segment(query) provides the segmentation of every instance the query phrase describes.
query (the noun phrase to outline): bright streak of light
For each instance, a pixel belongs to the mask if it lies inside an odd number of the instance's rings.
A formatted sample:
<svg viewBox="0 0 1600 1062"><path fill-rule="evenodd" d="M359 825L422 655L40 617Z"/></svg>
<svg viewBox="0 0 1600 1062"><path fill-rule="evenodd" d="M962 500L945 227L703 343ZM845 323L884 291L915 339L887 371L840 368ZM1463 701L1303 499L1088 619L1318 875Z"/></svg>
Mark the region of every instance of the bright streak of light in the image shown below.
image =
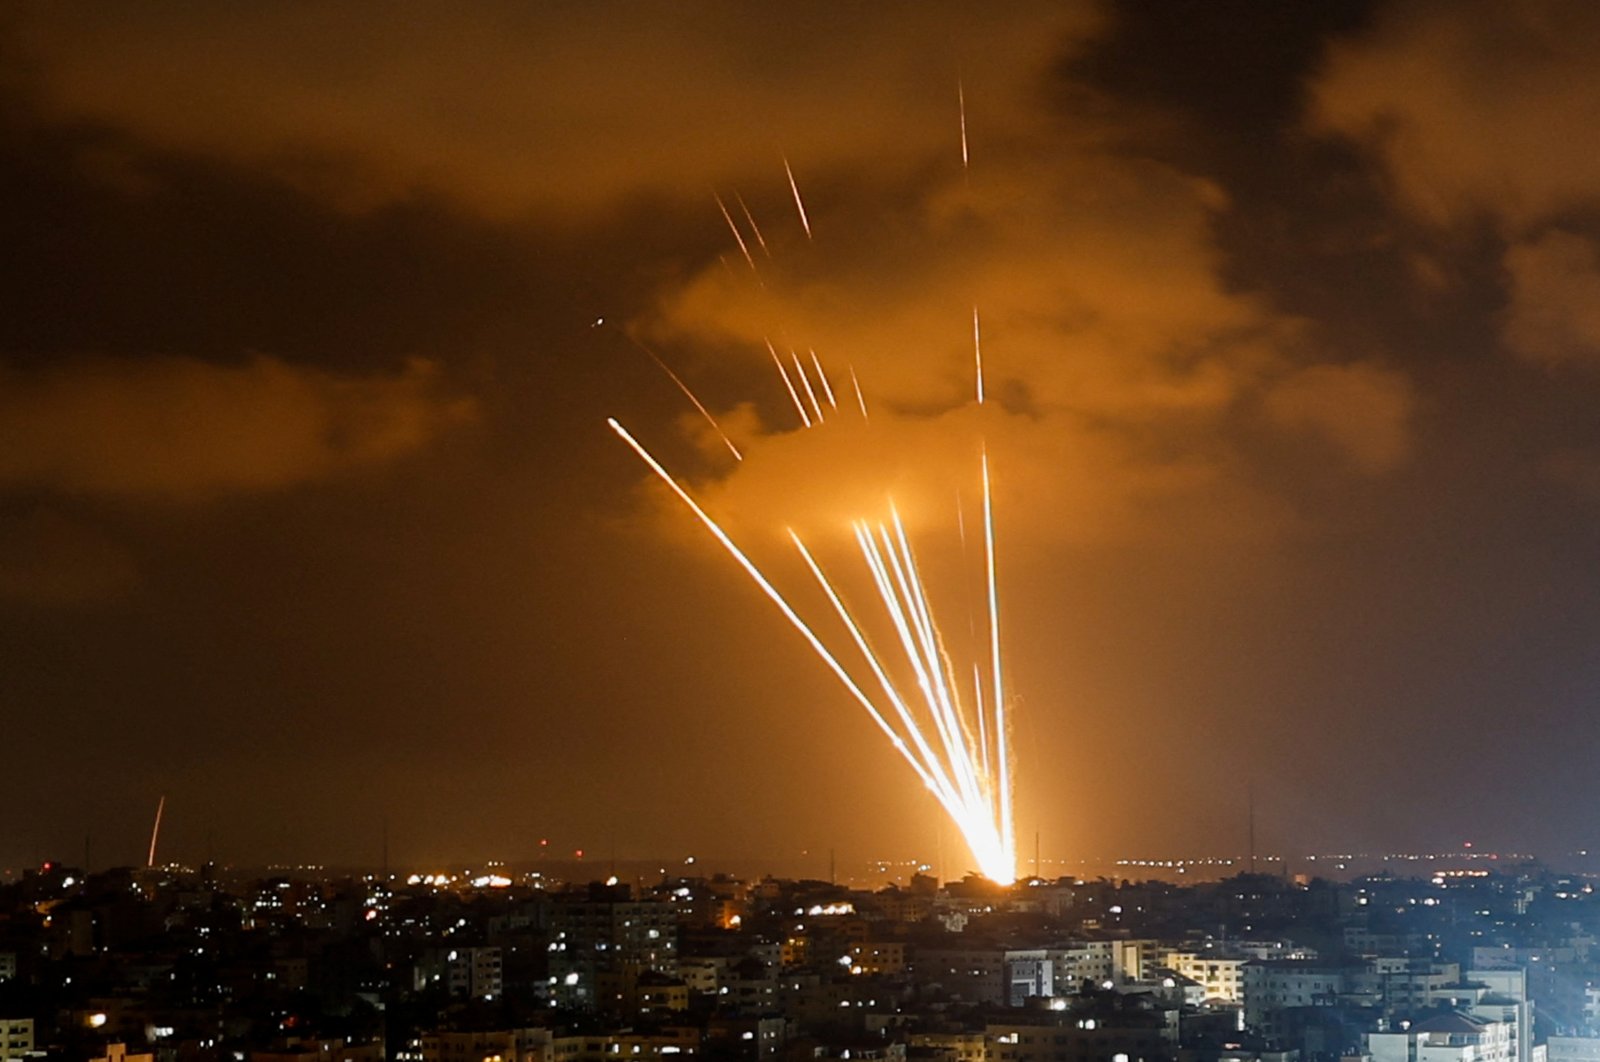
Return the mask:
<svg viewBox="0 0 1600 1062"><path fill-rule="evenodd" d="M913 658L919 686L923 691L934 726L947 755L955 766L956 782L964 801L973 799L970 780L962 770L958 752L959 739L952 725L947 695L937 663L933 633L925 602L920 596L912 561L896 514L894 518L897 537L891 537L887 527L879 524L879 535L889 560L897 591L901 596L899 606L905 617L905 628L911 632L905 644L906 654Z"/></svg>
<svg viewBox="0 0 1600 1062"><path fill-rule="evenodd" d="M974 305L972 318L973 322L973 337L975 361L976 399L979 404L983 404L985 399L984 376L981 345L981 333L978 308Z"/></svg>
<svg viewBox="0 0 1600 1062"><path fill-rule="evenodd" d="M714 195L715 200L746 261L752 271L756 271L756 263L743 236L737 226L720 195Z"/></svg>
<svg viewBox="0 0 1600 1062"><path fill-rule="evenodd" d="M928 752L930 743L924 737L915 744L931 765L930 772L941 780L940 801L963 834L983 873L1005 884L1015 877L1015 845L1001 830L1001 780L984 764L981 744L974 749L953 678L904 529L891 507L892 525L880 523L875 530L863 522L856 525L857 542L878 591L879 600L899 640L901 654L914 676L923 712L944 753ZM922 727L915 722L907 724L920 735Z"/></svg>
<svg viewBox="0 0 1600 1062"><path fill-rule="evenodd" d="M984 704L983 683L980 664L973 662L973 691L979 728L980 758L986 776L992 772L992 763L989 750L988 729Z"/></svg>
<svg viewBox="0 0 1600 1062"><path fill-rule="evenodd" d="M850 375L852 384L863 419L863 420L869 420L867 408L861 388L852 364L850 368Z"/></svg>
<svg viewBox="0 0 1600 1062"><path fill-rule="evenodd" d="M651 454L614 419L607 422L716 539L780 611L867 714L959 828L982 873L1005 885L1015 880L1016 856L998 641L993 528L986 452L982 462L993 694L986 699L976 663L973 706L964 704L964 693L938 627L905 525L891 500L886 520L853 524L857 548L877 591L876 602L898 641L899 653L888 655L873 646L860 614L853 611L796 531L788 536L848 637L848 642L876 682L886 709L851 674L850 667L736 543ZM913 682L901 685L893 670L907 669Z"/></svg>
<svg viewBox="0 0 1600 1062"><path fill-rule="evenodd" d="M922 761L914 765L943 805L949 807L954 798L945 772L928 744L922 730L916 725L909 708L885 670L877 655L871 650L859 625L797 534L791 530L789 534L803 560L819 584L869 666L911 738Z"/></svg>
<svg viewBox="0 0 1600 1062"><path fill-rule="evenodd" d="M812 236L812 232L802 198L791 167L785 156L783 162L802 226L809 240Z"/></svg>
<svg viewBox="0 0 1600 1062"><path fill-rule="evenodd" d="M614 419L608 424L701 522L779 610L863 709L958 827L982 873L1001 884L1013 883L1016 873L1011 756L999 638L999 611L992 492L986 447L980 453L987 617L987 679L982 662L973 661L971 691L954 665L934 613L906 527L892 499L887 502L887 519L852 523L857 549L877 595L876 627L892 630L891 651L875 646L863 615L847 605L843 594L796 532L789 530L790 539L844 631L855 656L831 649L819 632L651 454ZM819 428L825 423L822 402L810 376L813 370L827 404L837 410L837 401L819 357L810 350L810 371L792 348L787 365L769 339L767 348L805 428ZM984 400L979 318L975 307L973 318L978 403ZM863 666L869 671L883 701L868 693L850 671ZM864 420L868 412L853 365L849 374ZM957 521L965 554L966 522L958 500ZM969 608L973 650L983 642Z"/></svg>
<svg viewBox="0 0 1600 1062"><path fill-rule="evenodd" d="M863 523L857 527L857 537L863 556L878 589L880 598L899 638L902 650L915 675L926 706L932 706L932 684L925 670L916 635L911 628L911 621L897 585L890 573L891 566L868 527ZM937 711L931 713L937 735L948 751L948 742ZM926 754L932 759L936 758L931 751ZM956 800L952 791L948 799Z"/></svg>
<svg viewBox="0 0 1600 1062"><path fill-rule="evenodd" d="M926 671L934 680L934 707L943 730L948 736L950 757L957 767L958 780L968 801L978 801L978 783L971 766L970 756L962 754L968 750L967 736L958 710L949 660L934 622L930 603L899 513L891 506L891 518L904 572L907 576L908 596L914 607L918 622L920 645L924 654Z"/></svg>
<svg viewBox="0 0 1600 1062"><path fill-rule="evenodd" d="M625 337L636 347L648 356L677 387L694 406L721 439L736 460L743 461L742 454L714 417L682 379L651 349L633 336L624 332Z"/></svg>
<svg viewBox="0 0 1600 1062"><path fill-rule="evenodd" d="M837 410L838 406L833 390L821 363L814 349L810 349L811 360L830 407Z"/></svg>
<svg viewBox="0 0 1600 1062"><path fill-rule="evenodd" d="M608 418L608 424L692 512L783 614L891 741L896 750L907 760L930 787L935 788L933 782L911 755L900 735L888 723L856 682L783 596L726 533L677 482L655 458L614 418Z"/></svg>
<svg viewBox="0 0 1600 1062"><path fill-rule="evenodd" d="M736 200L750 228L765 256L771 258L771 253L766 241L749 208L740 194L736 192Z"/></svg>
<svg viewBox="0 0 1600 1062"><path fill-rule="evenodd" d="M791 357L796 371L802 383L814 414L816 423L823 423L825 418L820 403L810 380L797 354L791 350Z"/></svg>
<svg viewBox="0 0 1600 1062"><path fill-rule="evenodd" d="M964 171L969 167L969 156L963 82L958 78L958 101L960 121L960 132L961 154Z"/></svg>
<svg viewBox="0 0 1600 1062"><path fill-rule="evenodd" d="M782 360L769 340L767 346L776 367L794 404L804 427L812 427L812 421L801 400L799 394L784 365Z"/></svg>
<svg viewBox="0 0 1600 1062"><path fill-rule="evenodd" d="M155 816L147 858L147 867L154 867L160 827L164 810L165 797L163 793L159 798Z"/></svg>
<svg viewBox="0 0 1600 1062"><path fill-rule="evenodd" d="M999 637L999 614L991 485L986 446L981 459L989 613L995 722L995 735L1000 791L1001 828L1003 837L1014 848L1010 854L1013 866L1015 862L1013 813L1009 774L1010 770Z"/></svg>

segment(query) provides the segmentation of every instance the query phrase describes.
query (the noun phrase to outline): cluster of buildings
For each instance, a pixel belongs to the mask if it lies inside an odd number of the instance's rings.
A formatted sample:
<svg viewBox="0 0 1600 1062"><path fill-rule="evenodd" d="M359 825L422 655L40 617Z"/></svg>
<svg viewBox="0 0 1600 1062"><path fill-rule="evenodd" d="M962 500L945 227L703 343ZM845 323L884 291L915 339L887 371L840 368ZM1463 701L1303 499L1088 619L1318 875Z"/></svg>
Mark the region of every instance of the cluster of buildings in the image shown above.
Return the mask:
<svg viewBox="0 0 1600 1062"><path fill-rule="evenodd" d="M477 873L420 875L228 874L214 868L82 871L49 863L0 888L0 1062L45 1058L74 1062L616 1062L853 1062L1600 1062L1600 906L1588 881L1530 866L1441 870L1419 878L1376 876L1341 882L1249 874L1199 884L1029 879L1004 889L977 878L943 884L919 875L905 885L862 891L823 881L741 880L720 876L570 885L493 866Z"/></svg>

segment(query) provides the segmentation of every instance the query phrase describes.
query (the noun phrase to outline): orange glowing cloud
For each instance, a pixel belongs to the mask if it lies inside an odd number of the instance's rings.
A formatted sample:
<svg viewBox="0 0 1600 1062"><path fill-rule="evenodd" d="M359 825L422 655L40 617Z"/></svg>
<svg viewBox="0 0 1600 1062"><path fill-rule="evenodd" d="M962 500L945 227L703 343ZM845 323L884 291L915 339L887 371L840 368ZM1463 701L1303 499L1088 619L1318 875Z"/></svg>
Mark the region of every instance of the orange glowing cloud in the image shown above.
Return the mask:
<svg viewBox="0 0 1600 1062"><path fill-rule="evenodd" d="M347 376L263 357L229 367L176 356L135 361L84 358L33 371L0 367L0 486L36 486L69 494L189 499L230 492L273 490L374 465L420 449L448 429L473 417L473 403L445 393L432 366L420 361L393 375Z"/></svg>
<svg viewBox="0 0 1600 1062"><path fill-rule="evenodd" d="M633 196L703 194L711 183L749 174L789 153L801 175L812 178L877 152L882 170L912 165L937 150L955 151L957 69L972 76L969 103L997 134L1011 109L1037 91L1037 74L1048 58L1088 36L1100 23L1094 4L1038 4L1000 19L958 3L851 5L839 10L757 9L737 4L574 5L484 4L465 19L453 8L407 0L389 4L344 4L327 7L154 4L92 13L42 8L11 19L40 106L56 117L110 123L147 141L248 165L357 208L434 192L495 216L587 214Z"/></svg>
<svg viewBox="0 0 1600 1062"><path fill-rule="evenodd" d="M1318 365L1305 368L1275 383L1264 399L1269 418L1284 427L1312 432L1340 449L1359 469L1376 474L1395 468L1408 456L1410 445L1409 421L1413 403L1410 385L1402 374L1370 364L1356 363L1344 365Z"/></svg>
<svg viewBox="0 0 1600 1062"><path fill-rule="evenodd" d="M980 438L995 456L997 498L1011 536L1057 542L1123 541L1176 535L1236 540L1275 536L1295 522L1283 503L1251 484L1251 453L1229 433L1236 420L1287 433L1313 432L1348 456L1343 467L1368 475L1396 468L1409 453L1409 388L1400 373L1370 365L1321 365L1305 324L1224 283L1211 226L1229 204L1214 186L1153 162L1117 157L1087 135L1044 152L1019 143L972 174L954 164L887 202L869 195L820 207L815 227L841 236L807 242L796 220L767 232L774 254L751 265L732 255L664 293L655 316L642 323L653 341L674 346L702 365L745 357L766 369L770 384L726 417L746 461L701 484L709 505L729 519L749 518L753 529L844 521L882 508L891 493L912 519L951 525L958 495L970 496ZM823 429L804 430L767 343L795 376L794 359L809 367L813 351L834 384L858 378L871 420L862 426L851 397ZM989 402L977 408L973 308L977 309ZM714 439L695 426L708 455Z"/></svg>

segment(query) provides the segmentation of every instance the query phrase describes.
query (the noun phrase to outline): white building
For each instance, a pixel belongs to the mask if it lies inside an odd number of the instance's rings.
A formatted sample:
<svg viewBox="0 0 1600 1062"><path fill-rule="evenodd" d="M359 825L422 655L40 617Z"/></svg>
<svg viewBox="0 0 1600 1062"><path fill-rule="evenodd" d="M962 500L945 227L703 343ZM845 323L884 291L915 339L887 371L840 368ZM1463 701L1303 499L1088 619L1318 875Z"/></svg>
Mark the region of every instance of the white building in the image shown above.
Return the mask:
<svg viewBox="0 0 1600 1062"><path fill-rule="evenodd" d="M1466 1012L1478 1019L1496 1022L1508 1026L1512 1040L1512 1062L1533 1062L1533 1028L1532 1005L1526 998L1515 998L1495 992L1486 994L1465 1008Z"/></svg>
<svg viewBox="0 0 1600 1062"><path fill-rule="evenodd" d="M1347 992L1352 978L1362 973L1364 969L1334 965L1315 960L1252 960L1243 965L1243 1005L1245 1026L1270 1038L1279 1034L1276 1015L1285 1008L1332 1006Z"/></svg>
<svg viewBox="0 0 1600 1062"><path fill-rule="evenodd" d="M1061 947L1048 949L1047 956L1052 962L1057 991L1071 991L1084 982L1098 985L1115 979L1118 965L1116 948L1113 941L1075 941Z"/></svg>
<svg viewBox="0 0 1600 1062"><path fill-rule="evenodd" d="M1368 1046L1373 1062L1516 1062L1516 1043L1513 1026L1506 1022L1489 1021L1457 1012L1451 1012L1432 1017L1399 1031L1368 1033Z"/></svg>
<svg viewBox="0 0 1600 1062"><path fill-rule="evenodd" d="M1600 1038L1590 1037L1578 1037L1550 1036L1546 1045L1548 1062L1600 1062Z"/></svg>
<svg viewBox="0 0 1600 1062"><path fill-rule="evenodd" d="M1047 957L1047 952L1042 949L1029 951L1009 951L1006 957L1006 979L1008 986L1007 1002L1011 1007L1023 1006L1028 998L1054 996L1055 992L1052 961Z"/></svg>
<svg viewBox="0 0 1600 1062"><path fill-rule="evenodd" d="M1357 978L1351 987L1364 1004L1381 1007L1385 1013L1406 1015L1430 1009L1442 1003L1453 1004L1461 1001L1463 989L1459 963L1437 963L1429 960L1381 956L1371 959L1369 972Z"/></svg>

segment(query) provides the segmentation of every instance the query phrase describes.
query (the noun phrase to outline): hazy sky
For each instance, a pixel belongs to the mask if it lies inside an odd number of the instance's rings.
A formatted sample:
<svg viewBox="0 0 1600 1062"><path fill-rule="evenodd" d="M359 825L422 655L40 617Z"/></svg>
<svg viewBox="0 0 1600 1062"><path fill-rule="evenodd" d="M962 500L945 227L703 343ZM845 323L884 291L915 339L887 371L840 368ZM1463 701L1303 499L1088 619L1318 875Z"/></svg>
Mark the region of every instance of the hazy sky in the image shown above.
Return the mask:
<svg viewBox="0 0 1600 1062"><path fill-rule="evenodd" d="M23 4L0 16L0 817L0 867L47 856L139 859L158 797L168 797L164 852L178 859L376 861L385 818L396 861L525 856L538 849L782 859L835 846L843 857L931 855L940 838L933 802L797 635L604 425L617 415L668 462L789 587L804 578L779 541L787 523L825 543L842 516L894 490L958 627L966 626L956 500L970 508L976 437L994 461L1004 648L1015 700L1019 828L1051 857L1239 852L1253 782L1261 847L1303 851L1487 845L1553 853L1594 845L1600 743L1600 370L1600 6L1574 2L1302 3L1145 1L1110 4L663 4ZM800 431L766 340L859 378L874 436ZM703 399L748 458L738 466L637 343L657 351ZM972 406L972 307L980 310L989 403ZM752 246L749 267L718 207L719 195ZM784 161L803 195L812 238L801 228Z"/></svg>

